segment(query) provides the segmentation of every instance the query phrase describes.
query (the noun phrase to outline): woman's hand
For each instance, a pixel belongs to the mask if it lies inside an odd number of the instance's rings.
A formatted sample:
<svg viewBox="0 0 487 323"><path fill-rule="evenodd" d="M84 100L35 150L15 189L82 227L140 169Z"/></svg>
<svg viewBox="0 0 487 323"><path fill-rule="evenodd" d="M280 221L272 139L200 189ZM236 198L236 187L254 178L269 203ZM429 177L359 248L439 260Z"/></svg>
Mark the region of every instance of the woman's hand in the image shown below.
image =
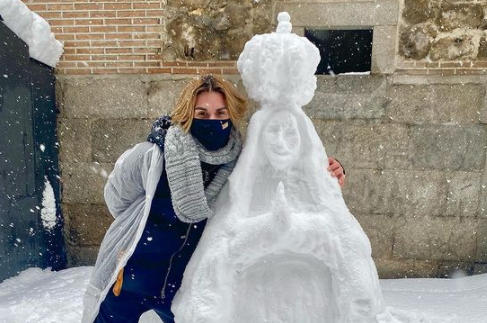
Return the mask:
<svg viewBox="0 0 487 323"><path fill-rule="evenodd" d="M340 187L343 188L345 181L345 175L344 170L341 164L335 159L331 157L328 158L329 163L329 167L327 169L330 173L332 177L336 177L338 180Z"/></svg>

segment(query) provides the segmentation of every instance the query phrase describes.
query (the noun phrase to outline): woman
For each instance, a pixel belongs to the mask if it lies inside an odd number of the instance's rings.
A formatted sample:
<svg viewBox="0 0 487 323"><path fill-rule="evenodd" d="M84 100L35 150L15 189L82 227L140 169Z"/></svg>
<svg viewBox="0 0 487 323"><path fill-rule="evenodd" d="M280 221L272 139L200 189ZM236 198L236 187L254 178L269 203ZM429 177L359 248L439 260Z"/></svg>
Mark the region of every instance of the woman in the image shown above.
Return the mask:
<svg viewBox="0 0 487 323"><path fill-rule="evenodd" d="M183 91L170 118L160 117L153 126L147 142L137 144L118 159L105 187L105 199L108 207L115 220L109 228L101 245L97 261L84 298L84 310L82 322L89 323L122 322L126 323L137 322L145 311L154 310L165 323L175 322L170 308L171 302L181 283L185 268L198 243L208 218L212 216L213 203L234 167L242 147L242 140L237 127L245 118L247 111L247 101L236 92L233 85L219 77L205 76L190 82ZM330 164L330 171L340 178L342 173L340 165L333 160Z"/></svg>

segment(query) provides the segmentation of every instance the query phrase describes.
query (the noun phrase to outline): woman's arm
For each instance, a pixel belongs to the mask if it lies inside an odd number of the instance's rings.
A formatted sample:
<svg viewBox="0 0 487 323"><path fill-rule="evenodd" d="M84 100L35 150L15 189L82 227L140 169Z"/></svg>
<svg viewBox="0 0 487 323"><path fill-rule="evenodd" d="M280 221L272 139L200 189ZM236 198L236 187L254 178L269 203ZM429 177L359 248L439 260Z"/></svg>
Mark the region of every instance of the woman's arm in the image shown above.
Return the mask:
<svg viewBox="0 0 487 323"><path fill-rule="evenodd" d="M145 181L146 177L141 174L145 171L147 175L149 164L150 156L147 156L148 148L153 144L146 143L137 145L123 153L116 162L114 169L109 176L104 191L104 198L110 212L115 219L123 212L137 199L145 194Z"/></svg>

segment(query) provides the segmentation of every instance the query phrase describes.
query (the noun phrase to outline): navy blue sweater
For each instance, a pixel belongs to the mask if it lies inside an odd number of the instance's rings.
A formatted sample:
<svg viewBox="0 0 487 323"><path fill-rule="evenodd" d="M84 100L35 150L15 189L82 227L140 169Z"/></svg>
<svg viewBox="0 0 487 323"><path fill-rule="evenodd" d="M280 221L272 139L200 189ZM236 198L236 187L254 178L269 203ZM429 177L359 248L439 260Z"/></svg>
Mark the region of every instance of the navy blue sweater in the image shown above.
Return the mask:
<svg viewBox="0 0 487 323"><path fill-rule="evenodd" d="M173 209L167 175L164 169L159 181L151 207L150 213L142 236L138 243L134 252L124 268L124 276L122 289L141 294L158 297L162 296L166 301L171 301L180 286L184 271L200 239L206 224L206 220L192 224L184 223L178 219ZM207 164L202 162L203 177L205 188L213 179L220 166Z"/></svg>

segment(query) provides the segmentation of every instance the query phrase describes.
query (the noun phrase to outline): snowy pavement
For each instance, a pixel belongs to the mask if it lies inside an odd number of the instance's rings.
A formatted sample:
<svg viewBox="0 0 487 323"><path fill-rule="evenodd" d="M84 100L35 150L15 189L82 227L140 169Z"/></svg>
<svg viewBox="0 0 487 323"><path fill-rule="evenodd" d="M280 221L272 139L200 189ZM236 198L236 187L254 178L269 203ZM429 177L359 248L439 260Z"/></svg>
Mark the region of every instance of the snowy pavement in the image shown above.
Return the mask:
<svg viewBox="0 0 487 323"><path fill-rule="evenodd" d="M35 268L31 268L23 272L18 276L9 279L0 284L0 323L77 323L81 320L82 304L82 296L88 282L92 267L76 267L57 272ZM404 322L421 322L421 318L424 314L451 318L451 323L487 323L487 274L454 279L414 279L380 280L387 306L392 307L391 311L395 312L395 317L400 317L401 310L417 312L417 320L412 321L409 314ZM161 323L158 318L148 313L141 321L145 323Z"/></svg>

